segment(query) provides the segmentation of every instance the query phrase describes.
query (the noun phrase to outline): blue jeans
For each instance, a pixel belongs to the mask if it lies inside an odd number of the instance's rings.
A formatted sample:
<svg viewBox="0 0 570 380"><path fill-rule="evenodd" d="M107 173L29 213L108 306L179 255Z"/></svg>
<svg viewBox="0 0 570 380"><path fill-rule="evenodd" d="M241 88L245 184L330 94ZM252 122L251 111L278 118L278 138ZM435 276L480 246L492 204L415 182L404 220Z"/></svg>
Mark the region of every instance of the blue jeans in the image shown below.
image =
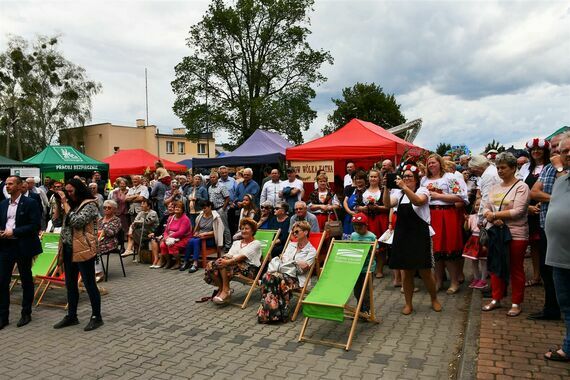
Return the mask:
<svg viewBox="0 0 570 380"><path fill-rule="evenodd" d="M565 321L566 329L566 335L563 343L562 350L568 355L570 355L570 269L566 269L557 267L553 267L553 272L554 284L559 305Z"/></svg>
<svg viewBox="0 0 570 380"><path fill-rule="evenodd" d="M194 261L198 261L200 257L201 251L201 241L203 240L198 237L192 237L189 241L186 247L185 256L183 260L188 261L191 256ZM214 247L216 243L214 238L207 238L206 241L206 247Z"/></svg>

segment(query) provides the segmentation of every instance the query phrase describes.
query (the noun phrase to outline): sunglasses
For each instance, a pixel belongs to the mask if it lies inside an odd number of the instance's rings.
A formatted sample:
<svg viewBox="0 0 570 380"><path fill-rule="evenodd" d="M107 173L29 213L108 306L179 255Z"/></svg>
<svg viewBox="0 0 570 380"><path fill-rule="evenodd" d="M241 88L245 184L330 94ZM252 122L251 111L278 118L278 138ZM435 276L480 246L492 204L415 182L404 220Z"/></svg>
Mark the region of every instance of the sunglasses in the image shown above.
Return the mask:
<svg viewBox="0 0 570 380"><path fill-rule="evenodd" d="M259 208L264 209L271 209L271 207L266 206L262 206Z"/></svg>
<svg viewBox="0 0 570 380"><path fill-rule="evenodd" d="M414 178L414 176L412 175L403 175L402 178L405 179L410 178Z"/></svg>
<svg viewBox="0 0 570 380"><path fill-rule="evenodd" d="M281 207L275 207L274 210L283 210L283 208Z"/></svg>
<svg viewBox="0 0 570 380"><path fill-rule="evenodd" d="M296 229L298 230L294 230L293 233L293 235L297 235L298 234L302 231L304 230Z"/></svg>
<svg viewBox="0 0 570 380"><path fill-rule="evenodd" d="M103 209L112 209L112 207L110 206L103 206Z"/></svg>

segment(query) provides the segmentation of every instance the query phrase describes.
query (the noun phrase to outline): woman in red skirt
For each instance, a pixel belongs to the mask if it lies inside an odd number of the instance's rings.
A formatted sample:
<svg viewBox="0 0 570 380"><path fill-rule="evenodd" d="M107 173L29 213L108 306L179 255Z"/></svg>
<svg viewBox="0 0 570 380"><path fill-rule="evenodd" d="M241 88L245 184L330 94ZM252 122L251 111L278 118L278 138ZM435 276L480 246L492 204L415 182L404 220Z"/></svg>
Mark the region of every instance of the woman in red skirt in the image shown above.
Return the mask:
<svg viewBox="0 0 570 380"><path fill-rule="evenodd" d="M324 174L317 175L317 188L310 194L310 200L308 205L309 209L317 218L319 229L322 233L324 230L325 224L329 218L332 220L336 220L336 215L335 210L340 209L340 203L336 195L330 191L328 184L328 177Z"/></svg>
<svg viewBox="0 0 570 380"><path fill-rule="evenodd" d="M445 269L447 268L451 281L450 286L447 291L448 294L454 294L459 290L461 273L461 261L463 246L463 239L462 232L463 220L459 220L455 202L467 202L467 196L453 174L444 172L444 160L437 154L433 154L428 157L426 176L422 178L421 185L430 191L430 203L431 224L436 234L432 237L435 262L436 285L438 289L442 288Z"/></svg>

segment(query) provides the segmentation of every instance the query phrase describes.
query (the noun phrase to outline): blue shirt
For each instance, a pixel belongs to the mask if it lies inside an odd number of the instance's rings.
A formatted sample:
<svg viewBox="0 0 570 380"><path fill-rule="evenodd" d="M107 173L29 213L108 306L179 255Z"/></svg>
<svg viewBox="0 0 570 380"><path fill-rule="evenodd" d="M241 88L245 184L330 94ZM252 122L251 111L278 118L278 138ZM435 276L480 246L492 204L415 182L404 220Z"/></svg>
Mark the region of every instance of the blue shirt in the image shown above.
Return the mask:
<svg viewBox="0 0 570 380"><path fill-rule="evenodd" d="M254 198L253 200L256 205L259 206L259 202L260 188L258 184L254 180L250 180L245 186L245 182L242 182L237 185L235 193L235 202L239 202L243 201L243 197L247 194L251 194Z"/></svg>
<svg viewBox="0 0 570 380"><path fill-rule="evenodd" d="M224 179L220 177L218 182L226 187L229 193L230 201L232 203L235 199L236 183L235 179L229 176L228 175L227 180L224 181Z"/></svg>
<svg viewBox="0 0 570 380"><path fill-rule="evenodd" d="M542 191L548 194L551 194L556 177L557 171L551 164L547 164L541 172L539 176L538 181L542 183L543 187ZM548 210L549 202L542 202L540 209L540 226L543 230L545 227L545 223L546 215Z"/></svg>

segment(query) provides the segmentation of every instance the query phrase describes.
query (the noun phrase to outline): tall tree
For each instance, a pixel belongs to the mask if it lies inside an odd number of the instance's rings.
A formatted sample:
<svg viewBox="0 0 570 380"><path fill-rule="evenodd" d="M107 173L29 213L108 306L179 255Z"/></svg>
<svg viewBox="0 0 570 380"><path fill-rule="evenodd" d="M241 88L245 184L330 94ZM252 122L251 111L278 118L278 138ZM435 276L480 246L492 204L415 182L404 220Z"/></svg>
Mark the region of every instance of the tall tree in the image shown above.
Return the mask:
<svg viewBox="0 0 570 380"><path fill-rule="evenodd" d="M495 139L493 139L492 142L488 143L486 146L484 151L487 152L492 149L496 150L500 153L505 151L506 150L504 146L498 141L495 141Z"/></svg>
<svg viewBox="0 0 570 380"><path fill-rule="evenodd" d="M400 106L396 101L394 94L386 94L380 86L373 83L357 83L352 87L347 87L342 90L343 99L332 99L333 103L338 107L327 118L329 124L323 128L322 132L326 135L335 131L343 126L353 118L357 118L374 123L386 129L405 123L406 119L400 110Z"/></svg>
<svg viewBox="0 0 570 380"><path fill-rule="evenodd" d="M88 80L85 70L64 58L58 47L58 37L39 36L32 46L21 37L14 37L9 40L7 50L0 55L0 132L5 142L5 154L21 160L24 154L30 154L38 151L51 143L60 129L82 125L91 118L91 97L99 92L102 86L98 83ZM16 152L12 154L11 147L15 147Z"/></svg>
<svg viewBox="0 0 570 380"><path fill-rule="evenodd" d="M439 143L436 148L436 153L441 156L444 156L450 149L451 151L451 145L447 143L441 142L443 143Z"/></svg>
<svg viewBox="0 0 570 380"><path fill-rule="evenodd" d="M313 0L238 0L227 6L227 0L213 0L202 20L191 28L187 43L192 52L175 67L176 75L172 85L176 98L173 109L187 129L190 137L204 132L225 131L233 138L233 145L239 145L257 129L272 130L283 134L296 143L302 142L302 131L307 130L317 113L310 108L310 101L316 96L312 86L323 82L327 79L318 71L324 62L332 63L331 55L327 51L313 49L307 41L310 21L308 12L312 10Z"/></svg>

